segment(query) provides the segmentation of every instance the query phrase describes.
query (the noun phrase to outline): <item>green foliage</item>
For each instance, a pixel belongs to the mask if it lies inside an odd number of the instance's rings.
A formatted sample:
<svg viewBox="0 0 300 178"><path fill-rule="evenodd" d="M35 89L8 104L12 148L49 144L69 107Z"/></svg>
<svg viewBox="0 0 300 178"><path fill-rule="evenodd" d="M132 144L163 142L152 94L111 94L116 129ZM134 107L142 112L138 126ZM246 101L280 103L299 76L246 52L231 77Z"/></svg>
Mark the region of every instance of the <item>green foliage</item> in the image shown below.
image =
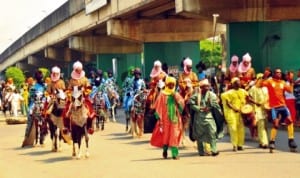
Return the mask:
<svg viewBox="0 0 300 178"><path fill-rule="evenodd" d="M21 86L25 81L25 76L23 72L20 68L14 67L10 67L6 69L5 74L6 79L11 78L13 79L14 83L15 86L19 89Z"/></svg>
<svg viewBox="0 0 300 178"><path fill-rule="evenodd" d="M39 68L38 70L42 72L43 76L44 81L45 79L45 78L50 76L50 71L46 68Z"/></svg>
<svg viewBox="0 0 300 178"><path fill-rule="evenodd" d="M212 39L207 39L205 40L200 41L200 57L202 62L208 67L217 66L220 64L221 64L222 58L222 56L221 49L222 51L221 44L218 40L215 40L214 45Z"/></svg>

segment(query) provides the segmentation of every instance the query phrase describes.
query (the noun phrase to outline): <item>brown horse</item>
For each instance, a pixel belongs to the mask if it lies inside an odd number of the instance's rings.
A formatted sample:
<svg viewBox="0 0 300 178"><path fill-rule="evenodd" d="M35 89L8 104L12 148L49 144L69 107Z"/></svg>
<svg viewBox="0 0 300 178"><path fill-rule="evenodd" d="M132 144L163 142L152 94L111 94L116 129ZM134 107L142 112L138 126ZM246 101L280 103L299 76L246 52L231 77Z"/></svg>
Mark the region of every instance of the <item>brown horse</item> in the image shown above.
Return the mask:
<svg viewBox="0 0 300 178"><path fill-rule="evenodd" d="M61 140L63 139L69 144L71 144L71 139L68 135L63 133L64 127L63 119L64 114L63 113L66 106L66 101L67 97L64 91L62 90L56 90L54 96L52 96L46 109L46 114L48 117L47 121L48 121L49 128L50 132L50 137L52 141L52 151L56 152L61 150Z"/></svg>

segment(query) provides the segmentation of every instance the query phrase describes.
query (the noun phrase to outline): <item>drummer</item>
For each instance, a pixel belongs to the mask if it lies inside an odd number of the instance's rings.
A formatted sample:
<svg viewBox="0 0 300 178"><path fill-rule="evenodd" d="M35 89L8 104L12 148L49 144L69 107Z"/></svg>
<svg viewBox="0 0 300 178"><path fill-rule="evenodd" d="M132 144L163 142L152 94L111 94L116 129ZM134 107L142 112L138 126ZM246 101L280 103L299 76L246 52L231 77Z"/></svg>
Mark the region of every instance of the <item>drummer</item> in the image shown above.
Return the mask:
<svg viewBox="0 0 300 178"><path fill-rule="evenodd" d="M264 88L262 85L263 78L264 74L260 73L256 75L256 80L255 85L250 88L248 92L250 97L249 98L250 102L253 107L255 115L255 119L253 120L257 123L252 123L256 125L256 126L258 134L259 147L264 149L268 148L268 141L266 127L266 121L267 115L265 109L266 104L268 101L268 93Z"/></svg>
<svg viewBox="0 0 300 178"><path fill-rule="evenodd" d="M246 103L246 99L248 95L247 91L241 88L240 79L236 77L235 77L231 79L232 90L231 88L226 95L226 97L222 97L223 102L224 104L225 102L228 107L226 116L231 119L230 120L226 120L228 124L229 131L231 139L231 142L233 146L233 151L241 151L245 148L243 148L245 137L245 132L241 109Z"/></svg>

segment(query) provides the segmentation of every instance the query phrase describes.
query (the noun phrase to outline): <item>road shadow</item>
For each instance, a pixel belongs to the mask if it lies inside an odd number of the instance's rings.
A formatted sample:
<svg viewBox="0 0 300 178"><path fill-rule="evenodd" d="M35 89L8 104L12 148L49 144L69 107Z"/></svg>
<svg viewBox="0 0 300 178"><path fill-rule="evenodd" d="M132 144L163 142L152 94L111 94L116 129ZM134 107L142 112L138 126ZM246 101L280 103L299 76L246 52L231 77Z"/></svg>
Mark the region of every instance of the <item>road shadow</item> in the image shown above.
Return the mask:
<svg viewBox="0 0 300 178"><path fill-rule="evenodd" d="M130 161L134 162L140 162L153 161L160 161L165 160L165 159L161 157L162 158L155 158L145 159L133 160ZM170 159L172 158L167 158Z"/></svg>
<svg viewBox="0 0 300 178"><path fill-rule="evenodd" d="M40 156L52 153L52 151L50 150L37 150L39 151L34 151L21 154L22 155L39 156Z"/></svg>
<svg viewBox="0 0 300 178"><path fill-rule="evenodd" d="M52 163L60 162L73 160L74 159L70 156L62 156L64 157L59 157L51 158L43 160L38 160L38 161L49 164Z"/></svg>
<svg viewBox="0 0 300 178"><path fill-rule="evenodd" d="M105 140L128 140L132 139L132 136L120 136L118 137L108 138Z"/></svg>
<svg viewBox="0 0 300 178"><path fill-rule="evenodd" d="M139 145L150 144L150 141L148 140L143 140L139 141L135 140L132 140L132 142L128 142L125 144Z"/></svg>
<svg viewBox="0 0 300 178"><path fill-rule="evenodd" d="M112 133L105 135L108 136L115 136L119 137L120 136L128 136L128 133L126 132L124 133Z"/></svg>

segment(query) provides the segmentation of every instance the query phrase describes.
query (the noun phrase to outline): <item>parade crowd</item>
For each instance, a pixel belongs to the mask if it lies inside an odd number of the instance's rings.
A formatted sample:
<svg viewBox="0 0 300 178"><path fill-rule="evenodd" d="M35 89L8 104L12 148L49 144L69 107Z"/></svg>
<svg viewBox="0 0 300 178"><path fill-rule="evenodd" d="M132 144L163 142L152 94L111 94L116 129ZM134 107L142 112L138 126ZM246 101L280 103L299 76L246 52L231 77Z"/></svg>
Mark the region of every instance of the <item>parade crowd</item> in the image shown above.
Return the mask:
<svg viewBox="0 0 300 178"><path fill-rule="evenodd" d="M251 65L252 58L247 52L240 61L238 56L233 55L229 67L225 70L217 68L210 70L201 61L196 64L197 73L193 71L193 60L188 57L184 58L181 63L182 71L176 75L168 72L168 67L166 63L162 64L160 60L155 61L148 79L143 78L141 68L129 66L127 76L119 87L112 70L104 71L98 69L90 72L86 75L81 62L77 61L73 64L73 69L70 80L64 81L60 76L61 70L58 66L54 66L49 77L44 77L41 71L36 71L33 77L29 77L21 88L16 88L12 78L8 78L1 86L1 109L5 116L12 116L16 117L21 113L27 117L27 124L23 146L38 144L44 145L45 136L50 128L50 137L53 141L52 151L58 151L55 138L58 134L60 139L66 142L72 141L80 146L82 136L88 144L88 135L92 135L95 129L104 129L104 122L115 121L116 107L122 107L125 112L126 129L134 138L143 137L145 120L151 117L155 118L152 135L149 144L163 149L162 158L168 158L168 150L171 149L171 157L175 160L179 159L179 146L185 144L186 134L197 145L197 149L200 156L215 156L219 155L217 143L224 135L224 131L228 131L233 151L244 151L245 130L248 129L253 140L257 140L258 148L269 149L271 153L275 147L277 130L281 127L287 127L287 140L288 146L292 152L296 151L297 145L294 139L294 127L300 125L300 68L294 78L294 71L283 73L280 68L265 67L265 71L257 72ZM73 147L73 156L81 157L80 152L75 154L75 147ZM267 128L269 122L271 126L270 134ZM34 129L35 136L31 139L32 131ZM86 156L90 155L87 150Z"/></svg>

